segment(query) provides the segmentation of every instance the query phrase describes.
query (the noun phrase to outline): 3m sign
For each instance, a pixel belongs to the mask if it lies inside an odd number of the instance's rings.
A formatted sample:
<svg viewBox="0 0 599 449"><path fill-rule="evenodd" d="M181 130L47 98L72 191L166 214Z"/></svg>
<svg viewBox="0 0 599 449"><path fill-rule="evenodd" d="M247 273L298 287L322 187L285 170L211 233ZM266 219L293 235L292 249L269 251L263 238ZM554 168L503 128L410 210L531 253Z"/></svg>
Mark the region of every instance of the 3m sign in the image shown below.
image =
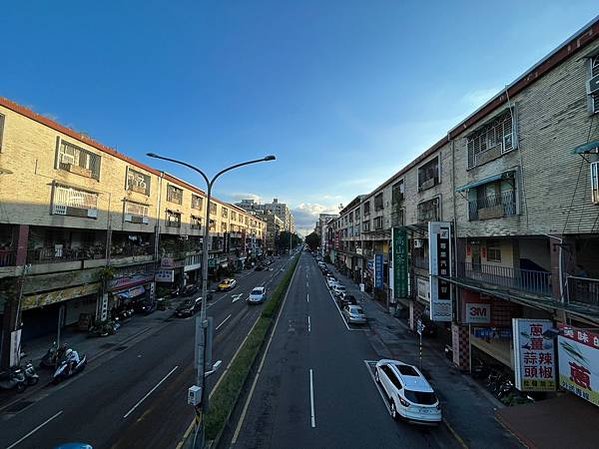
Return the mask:
<svg viewBox="0 0 599 449"><path fill-rule="evenodd" d="M476 303L466 303L465 308L465 322L471 324L489 324L491 321L491 308L490 304Z"/></svg>

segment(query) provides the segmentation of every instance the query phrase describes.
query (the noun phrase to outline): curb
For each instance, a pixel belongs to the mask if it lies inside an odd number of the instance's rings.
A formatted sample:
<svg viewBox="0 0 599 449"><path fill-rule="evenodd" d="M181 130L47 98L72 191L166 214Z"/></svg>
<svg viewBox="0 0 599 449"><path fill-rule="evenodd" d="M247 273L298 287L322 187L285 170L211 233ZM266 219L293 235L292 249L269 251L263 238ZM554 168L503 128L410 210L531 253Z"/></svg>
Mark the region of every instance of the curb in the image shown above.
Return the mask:
<svg viewBox="0 0 599 449"><path fill-rule="evenodd" d="M498 423L518 441L523 446L528 449L538 449L538 447L532 442L528 440L524 437L519 435L514 432L507 422L506 422L495 413L495 418Z"/></svg>

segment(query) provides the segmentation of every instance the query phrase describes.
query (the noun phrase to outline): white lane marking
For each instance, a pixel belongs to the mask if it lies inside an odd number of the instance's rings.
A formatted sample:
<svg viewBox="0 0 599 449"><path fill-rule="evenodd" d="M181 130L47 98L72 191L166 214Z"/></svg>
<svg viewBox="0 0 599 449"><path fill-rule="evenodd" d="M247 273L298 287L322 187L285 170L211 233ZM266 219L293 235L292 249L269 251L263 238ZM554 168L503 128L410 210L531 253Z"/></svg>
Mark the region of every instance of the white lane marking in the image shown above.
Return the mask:
<svg viewBox="0 0 599 449"><path fill-rule="evenodd" d="M286 293L280 308L272 331L253 382L247 399L245 403L231 442L231 444L236 444L238 438L248 410L254 391L262 370L270 346L276 331L283 310L287 300L288 295L292 288L296 273L299 271L297 267L293 274Z"/></svg>
<svg viewBox="0 0 599 449"><path fill-rule="evenodd" d="M309 297L309 293L307 293L306 299L306 303L307 301L309 304L310 300Z"/></svg>
<svg viewBox="0 0 599 449"><path fill-rule="evenodd" d="M219 328L225 324L225 322L231 318L232 314L229 314L215 329L215 330L219 330Z"/></svg>
<svg viewBox="0 0 599 449"><path fill-rule="evenodd" d="M364 360L364 362L371 377L378 391L389 414L391 414L391 411L388 398L382 389L382 388L378 382L376 382L376 379L373 373L376 368L371 365L376 365L376 361Z"/></svg>
<svg viewBox="0 0 599 449"><path fill-rule="evenodd" d="M306 284L306 288L309 289L309 283L307 280Z"/></svg>
<svg viewBox="0 0 599 449"><path fill-rule="evenodd" d="M310 384L310 395L311 417L311 427L314 428L316 427L315 411L314 402L314 397L313 376L313 370L311 369L309 370Z"/></svg>
<svg viewBox="0 0 599 449"><path fill-rule="evenodd" d="M311 332L311 319L309 315L307 318L307 324L308 332Z"/></svg>
<svg viewBox="0 0 599 449"><path fill-rule="evenodd" d="M47 424L51 421L59 416L64 412L61 410L51 417L39 425L17 441L6 448L7 449L11 449L13 448L29 437L41 428Z"/></svg>
<svg viewBox="0 0 599 449"><path fill-rule="evenodd" d="M206 310L213 306L223 299L229 296L230 295L226 294L222 296L215 301L210 304L206 307Z"/></svg>
<svg viewBox="0 0 599 449"><path fill-rule="evenodd" d="M244 294L243 293L239 293L241 294L232 295L232 303L234 303L240 299Z"/></svg>
<svg viewBox="0 0 599 449"><path fill-rule="evenodd" d="M325 286L327 289L335 306L336 307L343 322L348 331L364 331L367 329L360 329L350 328L341 310L338 305L336 300L333 294L329 288L325 280Z"/></svg>
<svg viewBox="0 0 599 449"><path fill-rule="evenodd" d="M123 416L123 419L127 418L143 401L161 385L171 374L179 368L179 365L177 365L165 376L142 398Z"/></svg>

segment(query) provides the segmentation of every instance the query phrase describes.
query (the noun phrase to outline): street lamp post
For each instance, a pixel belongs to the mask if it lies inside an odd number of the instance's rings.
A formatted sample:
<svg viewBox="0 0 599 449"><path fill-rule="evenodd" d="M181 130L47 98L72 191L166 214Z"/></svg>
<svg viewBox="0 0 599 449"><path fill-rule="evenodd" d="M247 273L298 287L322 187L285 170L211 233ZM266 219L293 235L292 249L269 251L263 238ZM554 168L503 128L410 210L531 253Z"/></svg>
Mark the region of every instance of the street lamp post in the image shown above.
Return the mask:
<svg viewBox="0 0 599 449"><path fill-rule="evenodd" d="M204 413L207 409L208 405L207 403L208 397L205 390L206 364L206 335L207 323L206 319L207 301L208 279L208 243L210 220L210 210L212 189L216 180L222 175L227 172L244 166L261 162L272 161L276 159L275 155L270 155L260 159L252 160L236 164L228 167L215 174L211 179L200 169L186 162L158 155L154 153L147 153L148 157L167 161L184 166L200 174L205 181L207 186L207 195L205 221L203 231L202 254L202 297L200 315L196 317L195 351L196 369L196 386L201 389L201 399L198 407L196 405L196 412L202 419L201 425L204 426ZM204 437L203 431L199 443L199 447L203 447ZM195 432L199 432L199 425Z"/></svg>

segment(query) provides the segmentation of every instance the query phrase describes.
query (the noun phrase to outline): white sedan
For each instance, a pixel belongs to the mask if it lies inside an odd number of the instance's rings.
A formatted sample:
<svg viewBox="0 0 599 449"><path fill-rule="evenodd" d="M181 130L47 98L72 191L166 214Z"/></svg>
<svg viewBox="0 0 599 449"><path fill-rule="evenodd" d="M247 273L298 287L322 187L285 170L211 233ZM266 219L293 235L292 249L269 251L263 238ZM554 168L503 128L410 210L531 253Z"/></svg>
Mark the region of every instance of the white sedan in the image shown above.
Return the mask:
<svg viewBox="0 0 599 449"><path fill-rule="evenodd" d="M390 401L391 416L395 419L402 417L413 422L429 424L437 424L441 422L442 415L439 401L427 380L416 367L396 360L382 359L375 364L375 378L380 384Z"/></svg>

